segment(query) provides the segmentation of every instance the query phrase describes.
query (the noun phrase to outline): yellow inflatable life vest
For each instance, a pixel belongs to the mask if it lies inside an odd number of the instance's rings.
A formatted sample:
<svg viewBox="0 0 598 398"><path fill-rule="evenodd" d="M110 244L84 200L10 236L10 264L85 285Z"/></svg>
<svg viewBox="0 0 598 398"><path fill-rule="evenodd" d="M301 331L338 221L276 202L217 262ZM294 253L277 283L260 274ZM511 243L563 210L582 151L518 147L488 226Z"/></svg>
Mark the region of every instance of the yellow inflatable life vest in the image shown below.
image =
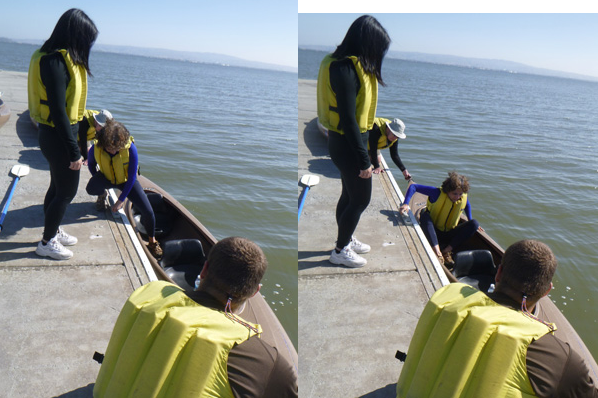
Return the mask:
<svg viewBox="0 0 598 398"><path fill-rule="evenodd" d="M485 294L465 284L452 283L436 291L424 309L413 336L397 386L397 398L456 398L477 398L482 397L507 398L536 397L526 371L526 355L529 344L551 331L547 326L516 311L496 303Z"/></svg>
<svg viewBox="0 0 598 398"><path fill-rule="evenodd" d="M364 133L372 128L376 112L378 95L378 81L374 75L366 73L360 63L356 56L347 57L352 60L360 83L360 87L356 99L356 107L355 114L361 133ZM323 60L320 66L318 78L317 91L317 98L318 118L321 124L329 130L335 131L341 134L345 134L339 127L340 120L337 108L337 104L336 95L331 87L329 71L331 63L338 60L328 54Z"/></svg>
<svg viewBox="0 0 598 398"><path fill-rule="evenodd" d="M117 185L125 183L128 179L129 149L134 141L133 137L131 136L125 146L116 154L112 156L102 148L97 145L97 139L94 143L94 157L103 175L113 184Z"/></svg>
<svg viewBox="0 0 598 398"><path fill-rule="evenodd" d="M438 199L432 203L428 198L427 205L427 209L430 213L431 218L436 228L441 231L449 231L455 228L458 224L461 213L465 208L467 204L467 194L464 193L460 199L456 202L452 202L446 193L441 188L441 193Z"/></svg>
<svg viewBox="0 0 598 398"><path fill-rule="evenodd" d="M96 132L94 115L100 114L99 113L99 111L86 109L84 113L84 117L86 118L89 125L89 127L87 131L87 141L92 141L94 140L96 136Z"/></svg>
<svg viewBox="0 0 598 398"><path fill-rule="evenodd" d="M86 104L87 94L87 70L82 66L74 64L67 50L58 50L62 55L65 61L70 78L66 91L66 113L69 119L71 125L76 123L83 119ZM46 88L42 81L40 71L40 62L42 57L49 54L41 52L38 48L33 54L30 63L28 77L28 105L31 117L37 122L55 127L54 123L50 119L50 112L47 103L47 95Z"/></svg>
<svg viewBox="0 0 598 398"><path fill-rule="evenodd" d="M116 322L93 392L93 397L137 397L141 398L162 397L187 397L232 398L233 394L227 377L227 366L228 354L233 347L249 339L255 332L227 318L223 312L201 306L189 298L180 287L164 281L156 281L147 284L137 289L126 302Z"/></svg>
<svg viewBox="0 0 598 398"><path fill-rule="evenodd" d="M390 147L398 142L398 138L390 143L387 136L387 127L386 122L390 123L390 119L380 118L375 118L374 125L377 125L381 133L379 140L378 138L377 149L384 149Z"/></svg>

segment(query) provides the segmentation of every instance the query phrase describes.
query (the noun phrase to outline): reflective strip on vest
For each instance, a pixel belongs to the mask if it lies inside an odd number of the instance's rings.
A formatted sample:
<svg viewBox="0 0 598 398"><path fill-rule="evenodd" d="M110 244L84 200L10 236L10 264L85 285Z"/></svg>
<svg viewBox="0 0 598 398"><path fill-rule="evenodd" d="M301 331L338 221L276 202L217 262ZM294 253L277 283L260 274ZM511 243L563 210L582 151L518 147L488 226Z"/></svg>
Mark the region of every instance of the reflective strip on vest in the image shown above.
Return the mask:
<svg viewBox="0 0 598 398"><path fill-rule="evenodd" d="M66 103L65 107L66 113L71 125L79 122L83 118L86 106L87 92L87 72L83 66L74 64L67 50L59 50L65 60L66 66L70 76L69 82L66 88ZM32 56L30 63L28 77L28 105L31 117L39 123L56 127L50 117L46 88L42 81L40 71L40 62L42 57L49 54L36 50Z"/></svg>
<svg viewBox="0 0 598 398"><path fill-rule="evenodd" d="M352 56L347 58L352 59L360 84L360 88L356 98L356 107L355 116L361 132L364 133L372 128L376 111L378 95L378 83L376 77L372 74L366 73L362 67L357 57ZM337 61L329 53L321 63L318 77L317 92L317 99L318 117L321 124L328 129L343 134L345 133L339 127L340 120L337 107L336 95L331 87L329 71L331 63Z"/></svg>
<svg viewBox="0 0 598 398"><path fill-rule="evenodd" d="M461 198L456 202L452 202L446 193L441 188L441 193L438 199L432 203L428 197L427 209L430 213L430 216L435 226L438 230L446 232L455 228L458 224L462 212L465 208L467 203L467 194L463 194Z"/></svg>
<svg viewBox="0 0 598 398"><path fill-rule="evenodd" d="M94 397L189 397L232 398L233 394L228 379L227 366L228 354L234 346L256 334L244 326L227 318L223 312L201 306L189 298L179 286L162 281L156 281L147 284L137 289L126 302L116 322L93 392Z"/></svg>
<svg viewBox="0 0 598 398"><path fill-rule="evenodd" d="M464 398L495 397L535 397L527 372L526 363L527 347L534 341L551 331L547 326L516 311L496 303L485 294L465 284L452 283L436 291L424 309L413 336L397 386L397 398L457 397Z"/></svg>

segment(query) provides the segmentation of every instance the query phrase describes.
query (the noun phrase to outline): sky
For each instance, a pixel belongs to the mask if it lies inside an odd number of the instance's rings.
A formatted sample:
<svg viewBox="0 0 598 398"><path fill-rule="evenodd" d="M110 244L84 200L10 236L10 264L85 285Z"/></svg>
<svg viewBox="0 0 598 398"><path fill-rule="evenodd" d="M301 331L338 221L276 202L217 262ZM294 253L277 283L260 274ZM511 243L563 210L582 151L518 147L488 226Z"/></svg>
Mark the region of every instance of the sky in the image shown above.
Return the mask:
<svg viewBox="0 0 598 398"><path fill-rule="evenodd" d="M531 66L598 77L598 14L573 14L563 13L541 14L520 13L446 14L420 14L416 13L386 14L370 13L387 29L392 41L389 50L451 55L475 58L494 59L518 62ZM299 45L330 45L335 46L341 43L348 28L360 14L299 14Z"/></svg>
<svg viewBox="0 0 598 398"><path fill-rule="evenodd" d="M94 22L100 31L96 44L130 46L225 54L253 61L297 67L297 1L279 0L228 0L224 1L188 0L119 0L79 1L53 0L7 0L0 9L0 38L47 40L60 16L69 8L81 8Z"/></svg>

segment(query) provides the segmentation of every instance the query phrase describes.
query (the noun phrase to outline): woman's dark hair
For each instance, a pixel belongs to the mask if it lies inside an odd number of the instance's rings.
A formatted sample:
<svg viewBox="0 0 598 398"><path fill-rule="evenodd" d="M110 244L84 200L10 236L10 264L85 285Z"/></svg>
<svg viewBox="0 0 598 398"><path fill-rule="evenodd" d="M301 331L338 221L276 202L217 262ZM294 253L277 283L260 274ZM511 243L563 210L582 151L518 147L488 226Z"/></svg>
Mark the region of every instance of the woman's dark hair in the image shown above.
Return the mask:
<svg viewBox="0 0 598 398"><path fill-rule="evenodd" d="M41 52L48 53L62 49L66 49L70 55L74 63L84 67L90 75L89 60L90 50L98 35L98 31L93 21L80 9L73 8L65 12L58 21L49 39L45 42L41 48Z"/></svg>
<svg viewBox="0 0 598 398"><path fill-rule="evenodd" d="M341 59L350 56L357 56L364 70L368 73L373 74L381 85L385 86L381 74L382 61L388 50L391 40L387 32L375 18L369 15L363 15L354 21L348 30L345 37L332 56L336 59Z"/></svg>
<svg viewBox="0 0 598 398"><path fill-rule="evenodd" d="M443 181L441 188L443 192L448 193L453 191L459 188L466 194L469 190L469 183L467 177L463 175L461 175L454 171L448 173L449 177Z"/></svg>

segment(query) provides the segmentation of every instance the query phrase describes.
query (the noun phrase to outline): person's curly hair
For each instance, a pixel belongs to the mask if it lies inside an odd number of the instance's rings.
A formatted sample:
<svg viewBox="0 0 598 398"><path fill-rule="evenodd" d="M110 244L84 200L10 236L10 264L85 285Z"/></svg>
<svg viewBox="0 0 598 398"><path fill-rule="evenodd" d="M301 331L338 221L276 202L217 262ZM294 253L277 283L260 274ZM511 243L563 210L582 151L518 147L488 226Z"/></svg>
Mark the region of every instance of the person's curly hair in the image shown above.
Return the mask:
<svg viewBox="0 0 598 398"><path fill-rule="evenodd" d="M469 189L469 183L467 177L459 174L455 170L448 173L449 177L443 181L441 188L443 192L448 193L453 191L459 188L464 192L462 193L467 193Z"/></svg>
<svg viewBox="0 0 598 398"><path fill-rule="evenodd" d="M96 133L97 145L100 147L106 149L106 148L123 149L130 137L130 134L126 127L121 123L113 119L108 119L103 129Z"/></svg>

